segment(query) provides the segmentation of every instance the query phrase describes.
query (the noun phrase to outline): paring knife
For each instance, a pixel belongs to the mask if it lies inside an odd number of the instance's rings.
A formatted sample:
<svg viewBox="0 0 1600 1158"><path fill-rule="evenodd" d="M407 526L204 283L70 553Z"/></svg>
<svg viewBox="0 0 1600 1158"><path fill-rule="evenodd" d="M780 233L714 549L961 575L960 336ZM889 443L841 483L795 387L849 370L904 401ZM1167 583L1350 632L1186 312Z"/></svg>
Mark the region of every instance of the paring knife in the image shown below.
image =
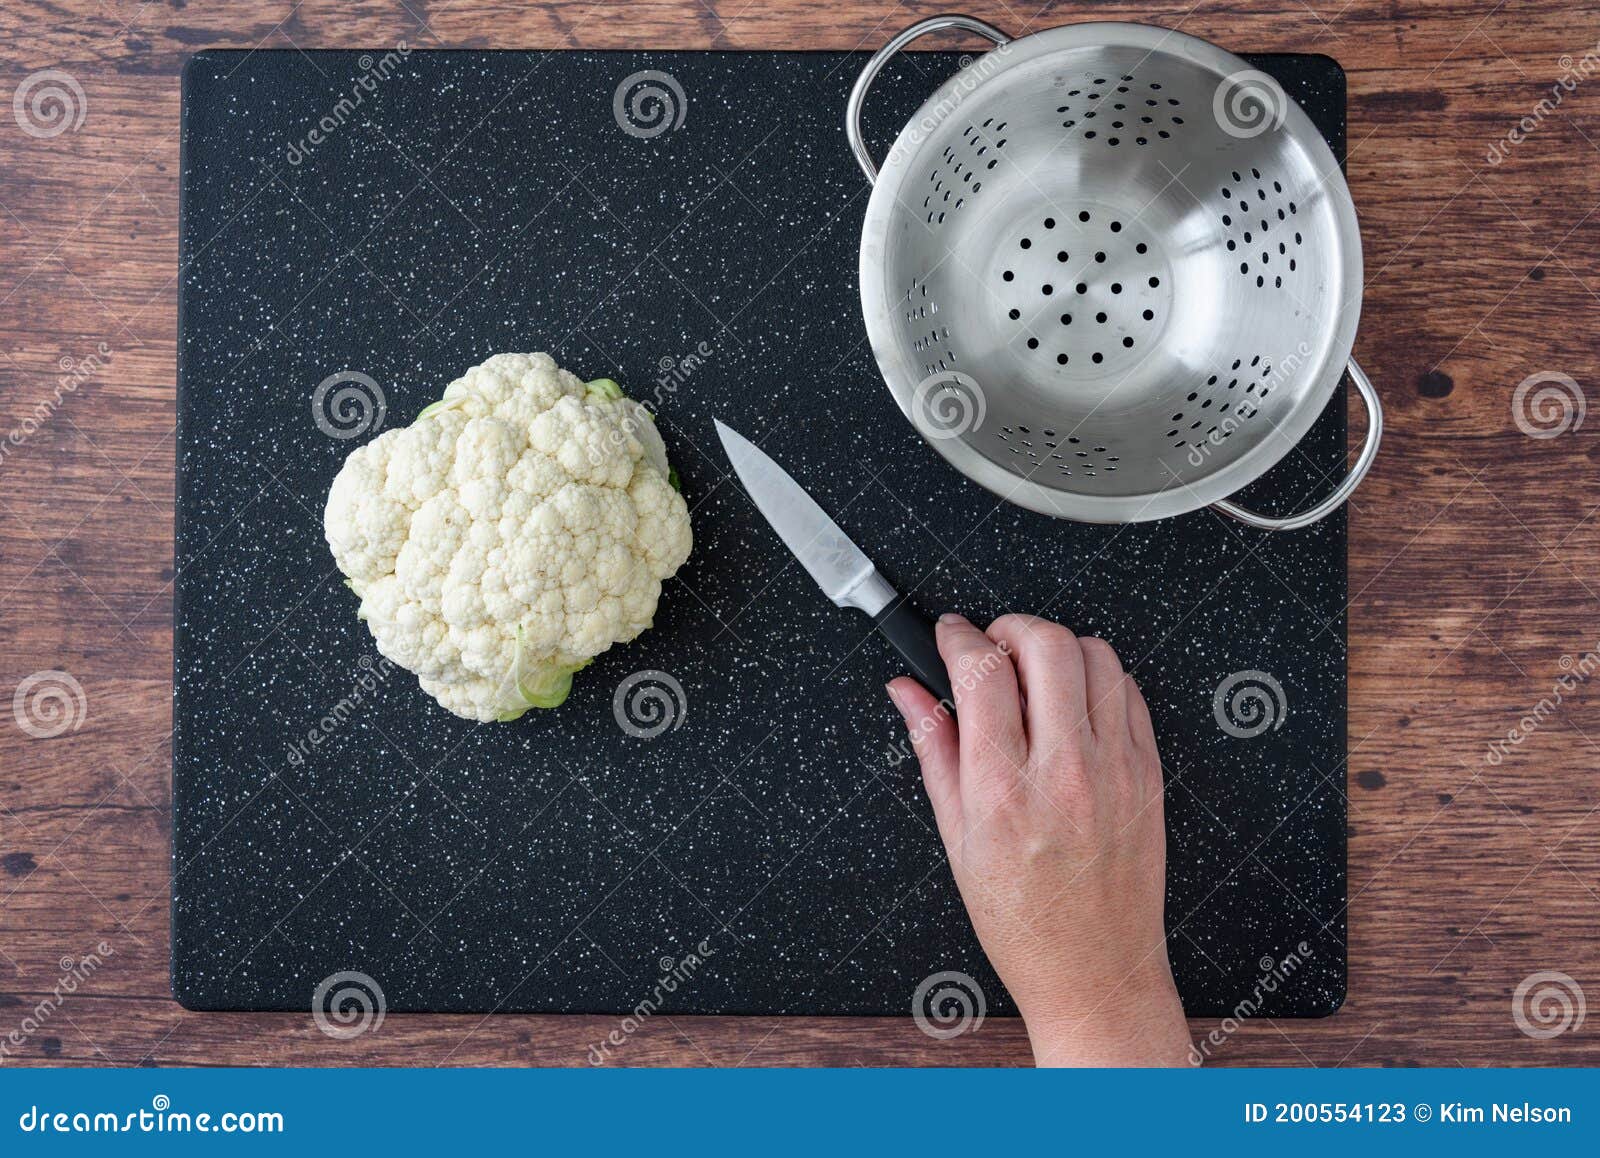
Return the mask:
<svg viewBox="0 0 1600 1158"><path fill-rule="evenodd" d="M917 680L948 706L954 703L948 672L937 649L933 622L907 602L878 572L871 561L794 479L761 450L719 420L714 420L718 435L734 469L753 502L829 599L841 607L855 607L870 616L878 631L896 648Z"/></svg>

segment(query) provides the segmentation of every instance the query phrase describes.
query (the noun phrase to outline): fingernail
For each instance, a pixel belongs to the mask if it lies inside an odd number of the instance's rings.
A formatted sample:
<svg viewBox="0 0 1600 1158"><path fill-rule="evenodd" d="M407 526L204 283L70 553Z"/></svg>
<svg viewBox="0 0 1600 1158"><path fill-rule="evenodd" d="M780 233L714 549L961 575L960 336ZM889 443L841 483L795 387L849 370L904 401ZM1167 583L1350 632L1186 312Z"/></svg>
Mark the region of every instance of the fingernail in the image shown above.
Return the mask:
<svg viewBox="0 0 1600 1158"><path fill-rule="evenodd" d="M901 714L905 715L905 709L901 701L898 693L894 685L891 683L885 685L885 690L892 703Z"/></svg>
<svg viewBox="0 0 1600 1158"><path fill-rule="evenodd" d="M964 617L958 613L950 612L945 612L939 618L939 622L948 625L955 625L967 622Z"/></svg>

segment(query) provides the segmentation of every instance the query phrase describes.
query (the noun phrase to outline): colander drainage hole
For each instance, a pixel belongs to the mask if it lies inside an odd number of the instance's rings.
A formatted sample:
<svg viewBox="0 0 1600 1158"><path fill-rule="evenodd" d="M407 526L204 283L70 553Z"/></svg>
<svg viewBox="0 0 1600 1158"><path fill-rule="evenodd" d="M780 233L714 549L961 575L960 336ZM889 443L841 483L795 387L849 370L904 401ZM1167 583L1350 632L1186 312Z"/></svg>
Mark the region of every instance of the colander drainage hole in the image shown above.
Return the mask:
<svg viewBox="0 0 1600 1158"><path fill-rule="evenodd" d="M1009 316L1011 320L1018 320L1020 317L1020 310L1015 308L1014 308L1009 311Z"/></svg>
<svg viewBox="0 0 1600 1158"><path fill-rule="evenodd" d="M1072 322L1072 315L1069 313L1064 313L1060 315L1060 320L1063 325L1070 325Z"/></svg>
<svg viewBox="0 0 1600 1158"><path fill-rule="evenodd" d="M1020 247L1025 250L1031 248L1032 243L1030 238L1023 237L1020 242Z"/></svg>
<svg viewBox="0 0 1600 1158"><path fill-rule="evenodd" d="M1079 215L1078 215L1080 222L1088 222L1091 218L1089 211L1080 211Z"/></svg>
<svg viewBox="0 0 1600 1158"><path fill-rule="evenodd" d="M1154 311L1148 308L1142 311L1142 318L1147 321L1153 320L1154 316Z"/></svg>
<svg viewBox="0 0 1600 1158"><path fill-rule="evenodd" d="M1091 356L1092 361L1097 364L1101 363L1103 360L1103 355L1099 352L1094 352Z"/></svg>
<svg viewBox="0 0 1600 1158"><path fill-rule="evenodd" d="M1136 253L1141 254L1147 253L1148 247L1146 243L1141 242L1136 244L1135 249Z"/></svg>
<svg viewBox="0 0 1600 1158"><path fill-rule="evenodd" d="M1014 272L1010 270L1005 270L1002 275L1003 280L1007 282L1014 280Z"/></svg>
<svg viewBox="0 0 1600 1158"><path fill-rule="evenodd" d="M1053 294L1053 285L1047 283L1041 286L1041 291L1044 295L1048 296Z"/></svg>
<svg viewBox="0 0 1600 1158"><path fill-rule="evenodd" d="M1097 323L1104 324L1107 320L1108 315L1104 312L1100 312L1096 314L1096 319Z"/></svg>

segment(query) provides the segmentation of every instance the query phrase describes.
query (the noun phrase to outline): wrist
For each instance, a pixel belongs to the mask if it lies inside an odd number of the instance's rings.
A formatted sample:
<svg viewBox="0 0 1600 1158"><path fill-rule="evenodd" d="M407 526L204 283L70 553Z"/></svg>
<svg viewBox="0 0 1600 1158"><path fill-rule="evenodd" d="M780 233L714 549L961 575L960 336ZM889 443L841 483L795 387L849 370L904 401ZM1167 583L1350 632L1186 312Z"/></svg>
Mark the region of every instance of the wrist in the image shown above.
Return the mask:
<svg viewBox="0 0 1600 1158"><path fill-rule="evenodd" d="M1061 1066L1108 1067L1157 1067L1190 1065L1193 1052L1181 1003L1169 976L1146 986L1121 986L1115 996L1086 1007L1071 1008L1055 1005L1024 1005L1022 1012L1038 1067Z"/></svg>

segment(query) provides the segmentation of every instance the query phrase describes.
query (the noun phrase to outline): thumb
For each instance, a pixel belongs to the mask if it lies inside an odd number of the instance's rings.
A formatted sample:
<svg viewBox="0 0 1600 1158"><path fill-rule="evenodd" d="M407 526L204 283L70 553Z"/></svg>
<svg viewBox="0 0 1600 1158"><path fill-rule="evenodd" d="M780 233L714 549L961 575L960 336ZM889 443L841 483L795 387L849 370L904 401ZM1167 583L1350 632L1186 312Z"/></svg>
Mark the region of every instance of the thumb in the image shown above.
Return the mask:
<svg viewBox="0 0 1600 1158"><path fill-rule="evenodd" d="M959 741L956 721L945 707L917 681L908 677L900 677L888 683L886 690L906 725L911 743L919 762L923 780L943 840L948 847L958 838L961 819L961 799L959 787Z"/></svg>

